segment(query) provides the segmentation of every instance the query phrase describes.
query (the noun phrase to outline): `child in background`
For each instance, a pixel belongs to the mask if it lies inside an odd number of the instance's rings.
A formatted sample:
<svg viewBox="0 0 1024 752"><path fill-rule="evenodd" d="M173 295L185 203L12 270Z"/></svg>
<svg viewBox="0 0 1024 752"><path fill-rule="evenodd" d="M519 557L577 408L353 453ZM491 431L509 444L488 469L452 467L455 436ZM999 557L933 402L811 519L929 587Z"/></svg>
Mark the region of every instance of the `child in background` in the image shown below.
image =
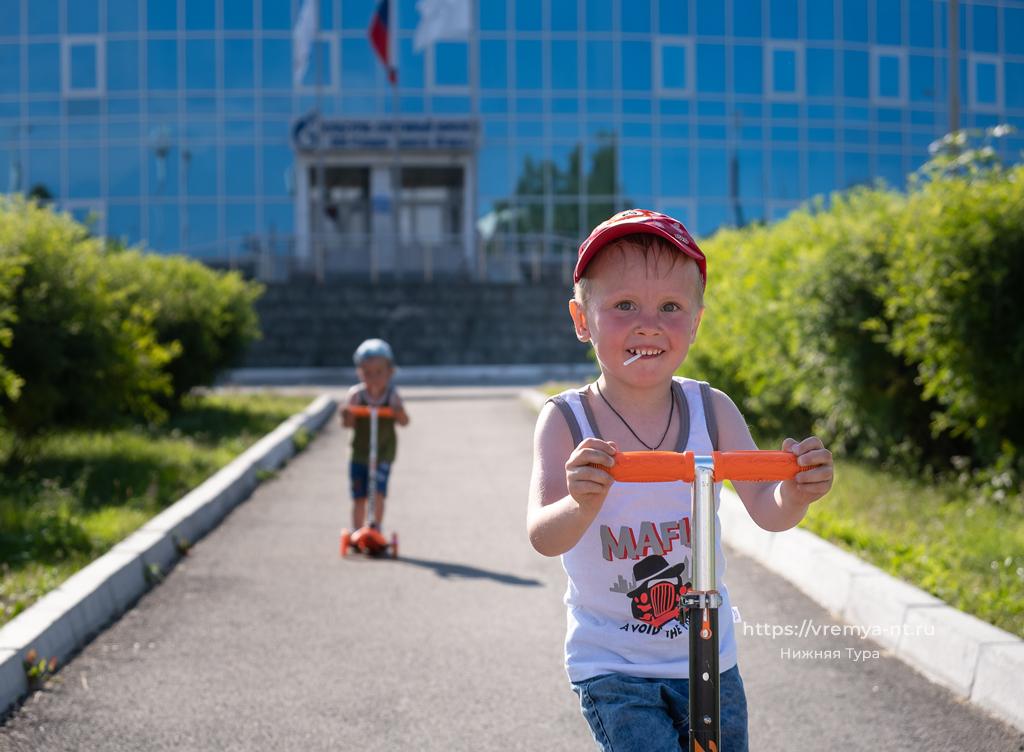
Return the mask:
<svg viewBox="0 0 1024 752"><path fill-rule="evenodd" d="M397 389L391 382L394 372L394 357L390 344L380 339L368 339L361 343L354 353L354 362L360 383L350 388L340 414L342 425L348 428L354 428L351 445L350 478L353 503L352 518L353 530L360 530L366 521L369 472L370 419L366 417L355 417L349 409L353 406L391 407L395 418L378 417L378 443L376 477L376 525L382 524L389 474L397 451L397 435L394 424L405 426L410 422Z"/></svg>
<svg viewBox="0 0 1024 752"><path fill-rule="evenodd" d="M593 345L601 372L596 382L578 390L569 390L547 401L537 421L527 520L530 539L538 553L561 557L569 582L565 600L568 610L565 666L595 740L603 750L677 750L688 746L688 631L678 619L678 593L691 586L690 498L682 483L615 483L607 471L619 451L670 450L710 454L712 450L756 450L744 418L728 396L702 382L675 376L695 339L704 310L706 259L682 223L652 211L629 209L598 225L579 249L570 311L578 338ZM781 531L797 525L811 504L829 492L833 478L832 458L818 438L787 439L781 444L807 469L783 483L735 482L735 487L749 514L763 529ZM720 651L721 745L723 752L748 750L746 697L739 672L728 590L723 580L725 560L719 538L714 554L722 603Z"/></svg>

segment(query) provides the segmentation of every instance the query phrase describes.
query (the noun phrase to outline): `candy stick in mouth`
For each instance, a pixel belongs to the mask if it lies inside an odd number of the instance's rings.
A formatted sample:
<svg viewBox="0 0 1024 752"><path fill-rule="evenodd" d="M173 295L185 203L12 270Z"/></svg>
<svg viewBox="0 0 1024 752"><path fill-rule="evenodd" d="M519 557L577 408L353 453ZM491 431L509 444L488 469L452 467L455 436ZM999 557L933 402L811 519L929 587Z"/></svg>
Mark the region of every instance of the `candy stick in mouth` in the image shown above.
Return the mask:
<svg viewBox="0 0 1024 752"><path fill-rule="evenodd" d="M623 366L627 366L642 357L642 353L637 353L630 358L623 362Z"/></svg>

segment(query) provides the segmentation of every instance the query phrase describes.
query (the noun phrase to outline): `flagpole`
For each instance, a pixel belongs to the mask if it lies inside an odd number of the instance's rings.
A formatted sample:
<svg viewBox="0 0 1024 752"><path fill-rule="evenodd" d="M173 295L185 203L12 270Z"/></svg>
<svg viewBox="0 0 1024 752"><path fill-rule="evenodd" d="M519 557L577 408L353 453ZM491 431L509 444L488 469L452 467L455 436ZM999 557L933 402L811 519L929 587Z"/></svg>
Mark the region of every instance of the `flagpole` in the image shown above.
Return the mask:
<svg viewBox="0 0 1024 752"><path fill-rule="evenodd" d="M391 63L389 71L389 80L392 91L392 212L394 232L393 249L394 266L396 271L400 268L399 256L402 252L401 201L401 170L399 106L397 71L397 63L399 58L398 33L399 20L397 14L397 3L393 0L388 0L389 38Z"/></svg>

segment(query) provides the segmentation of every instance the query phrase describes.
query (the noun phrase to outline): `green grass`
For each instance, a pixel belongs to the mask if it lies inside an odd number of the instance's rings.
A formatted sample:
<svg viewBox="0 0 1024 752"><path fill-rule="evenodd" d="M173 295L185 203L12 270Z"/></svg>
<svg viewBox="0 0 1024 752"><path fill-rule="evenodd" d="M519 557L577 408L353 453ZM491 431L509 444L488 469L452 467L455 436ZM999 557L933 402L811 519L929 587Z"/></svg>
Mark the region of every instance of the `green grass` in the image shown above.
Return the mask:
<svg viewBox="0 0 1024 752"><path fill-rule="evenodd" d="M0 626L199 484L309 402L308 398L253 394L188 397L181 412L163 426L127 428L97 432L64 431L39 439L12 459L12 437L0 431L0 461L4 470L0 480Z"/></svg>
<svg viewBox="0 0 1024 752"><path fill-rule="evenodd" d="M838 460L833 492L812 506L801 526L853 553L893 575L915 585L959 609L972 614L1011 633L1024 637L1024 499L1013 497L997 504L959 489L953 483L930 483L901 477L892 472L879 470L862 461Z"/></svg>
<svg viewBox="0 0 1024 752"><path fill-rule="evenodd" d="M836 479L830 495L812 505L801 526L899 578L929 592L950 605L1024 638L1024 497L1011 496L998 503L984 500L980 493L964 491L952 482L925 482L857 460L836 459ZM542 391L551 396L574 384L546 384ZM759 440L761 448L778 449L781 441Z"/></svg>

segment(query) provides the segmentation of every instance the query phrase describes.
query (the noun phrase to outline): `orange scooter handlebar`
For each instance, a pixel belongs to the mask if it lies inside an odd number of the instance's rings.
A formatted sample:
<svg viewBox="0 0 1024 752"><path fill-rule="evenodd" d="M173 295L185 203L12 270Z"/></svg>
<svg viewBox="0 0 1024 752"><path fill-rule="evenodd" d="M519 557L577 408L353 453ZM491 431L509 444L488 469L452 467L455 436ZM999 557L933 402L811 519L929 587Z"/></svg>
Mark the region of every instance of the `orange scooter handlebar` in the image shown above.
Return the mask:
<svg viewBox="0 0 1024 752"><path fill-rule="evenodd" d="M765 481L786 480L807 469L797 464L797 456L789 452L752 450L743 451L713 452L714 480ZM627 482L658 482L675 481L694 482L694 452L651 451L647 452L620 452L615 455L615 464L609 471L615 480Z"/></svg>
<svg viewBox="0 0 1024 752"><path fill-rule="evenodd" d="M347 408L350 414L355 417L369 417L371 413L371 408L367 406L360 406L350 406ZM378 417L385 418L395 418L395 411L389 407L377 407L376 410Z"/></svg>

